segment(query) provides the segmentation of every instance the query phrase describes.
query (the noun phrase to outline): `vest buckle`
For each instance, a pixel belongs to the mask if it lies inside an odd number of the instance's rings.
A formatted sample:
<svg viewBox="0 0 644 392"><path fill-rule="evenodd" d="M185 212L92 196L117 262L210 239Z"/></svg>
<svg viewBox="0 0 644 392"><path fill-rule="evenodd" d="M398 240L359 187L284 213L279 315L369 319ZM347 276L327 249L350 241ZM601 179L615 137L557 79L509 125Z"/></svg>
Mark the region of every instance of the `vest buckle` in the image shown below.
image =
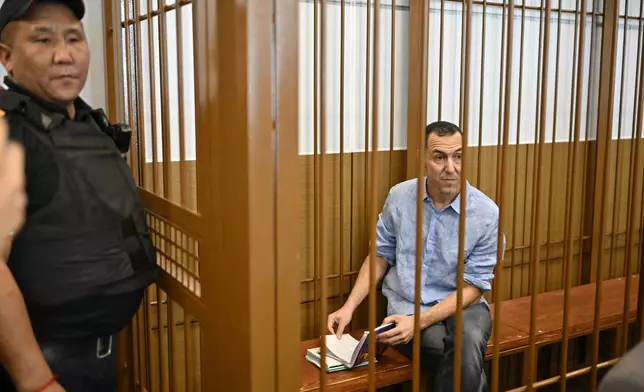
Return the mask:
<svg viewBox="0 0 644 392"><path fill-rule="evenodd" d="M110 356L112 352L112 346L113 338L111 334L107 340L107 344L105 344L105 338L100 336L97 340L97 346L96 355L98 359L102 359L106 358Z"/></svg>

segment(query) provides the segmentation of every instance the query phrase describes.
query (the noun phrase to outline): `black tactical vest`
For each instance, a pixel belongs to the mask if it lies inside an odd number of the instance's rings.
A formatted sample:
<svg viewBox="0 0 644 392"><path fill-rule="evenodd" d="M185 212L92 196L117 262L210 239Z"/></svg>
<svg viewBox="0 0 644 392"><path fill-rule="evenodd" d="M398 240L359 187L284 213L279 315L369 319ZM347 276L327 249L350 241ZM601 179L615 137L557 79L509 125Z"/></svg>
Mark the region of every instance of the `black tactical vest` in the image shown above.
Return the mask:
<svg viewBox="0 0 644 392"><path fill-rule="evenodd" d="M156 279L156 253L150 238L144 214L130 170L117 147L117 141L109 135L106 121L73 122L60 113L47 112L28 97L11 90L2 90L0 94L0 107L12 123L22 125L51 148L59 174L58 189L50 203L29 215L25 225L14 238L9 265L28 305L38 308L55 308L87 298L111 296L141 291ZM93 111L92 116L99 120L103 111Z"/></svg>

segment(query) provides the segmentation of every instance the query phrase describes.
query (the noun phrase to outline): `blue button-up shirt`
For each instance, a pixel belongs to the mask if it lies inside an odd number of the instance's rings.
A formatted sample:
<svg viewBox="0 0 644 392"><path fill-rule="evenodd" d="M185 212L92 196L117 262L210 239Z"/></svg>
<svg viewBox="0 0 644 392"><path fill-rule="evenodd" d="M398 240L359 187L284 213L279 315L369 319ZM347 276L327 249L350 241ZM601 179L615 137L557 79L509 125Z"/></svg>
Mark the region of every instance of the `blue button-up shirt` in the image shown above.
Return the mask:
<svg viewBox="0 0 644 392"><path fill-rule="evenodd" d="M378 220L376 232L376 254L387 261L391 267L385 277L382 290L388 301L388 314L414 314L416 238L416 210L417 178L393 186L390 191ZM423 185L422 269L421 284L421 311L425 310L456 291L456 281L459 238L460 195L449 205L440 210L436 210ZM497 205L488 197L480 191L467 183L466 188L466 204L464 281L485 292L490 290L497 258L498 228L499 211Z"/></svg>

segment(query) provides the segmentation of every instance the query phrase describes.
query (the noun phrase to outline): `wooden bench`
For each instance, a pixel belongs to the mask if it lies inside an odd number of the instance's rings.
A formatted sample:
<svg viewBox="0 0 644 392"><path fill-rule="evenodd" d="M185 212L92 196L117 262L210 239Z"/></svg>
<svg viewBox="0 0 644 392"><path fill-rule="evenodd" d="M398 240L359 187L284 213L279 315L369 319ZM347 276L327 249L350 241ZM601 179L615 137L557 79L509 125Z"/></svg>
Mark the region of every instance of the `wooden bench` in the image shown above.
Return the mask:
<svg viewBox="0 0 644 392"><path fill-rule="evenodd" d="M499 346L502 356L526 350L529 344L530 328L530 296L503 301L501 323L494 328L499 328ZM560 290L537 295L536 342L539 347L556 342L562 338L562 331L564 291ZM595 288L595 283L573 287L570 292L569 309L569 333L571 338L591 334L593 329ZM602 293L599 322L601 330L621 325L624 300L625 278L618 278L602 282ZM390 347L383 355L376 365L376 384L378 388L402 383L412 379L411 361L396 350ZM368 366L355 369L327 374L327 391L367 391L369 373ZM301 342L301 392L319 391L319 369L304 359L306 350L320 345L319 339ZM639 275L634 275L631 280L629 311L628 319L630 323L636 319ZM494 344L491 338L487 348L486 359L491 358ZM351 333L356 337L361 336L362 330ZM492 316L495 310L492 306Z"/></svg>

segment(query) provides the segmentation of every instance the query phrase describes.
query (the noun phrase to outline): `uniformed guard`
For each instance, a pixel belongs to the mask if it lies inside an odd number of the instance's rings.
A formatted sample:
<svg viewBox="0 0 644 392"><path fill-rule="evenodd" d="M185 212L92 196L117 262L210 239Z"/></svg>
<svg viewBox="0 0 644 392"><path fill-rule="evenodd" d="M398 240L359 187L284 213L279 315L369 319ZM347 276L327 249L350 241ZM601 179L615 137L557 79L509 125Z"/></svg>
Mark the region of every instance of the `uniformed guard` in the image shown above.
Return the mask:
<svg viewBox="0 0 644 392"><path fill-rule="evenodd" d="M25 0L5 0L0 10L0 60L9 74L5 81L6 89L0 92L0 107L9 123L10 137L24 146L26 161L26 186L28 201L25 224L17 233L6 233L12 240L7 264L24 298L34 335L40 349L15 356L15 352L29 346L30 333L17 333L12 325L25 325L20 313L6 313L4 299L0 294L0 357L7 372L0 376L0 391L12 390L9 374L16 389L27 391L59 391L61 386L68 391L114 392L116 375L115 350L117 336L137 311L145 288L156 279L156 257L131 171L122 156L129 147L130 133L127 127L110 124L102 111L93 109L78 97L88 75L90 53L81 20L85 12L83 1ZM43 371L38 361L43 356L52 372ZM26 378L24 367L38 369Z"/></svg>

